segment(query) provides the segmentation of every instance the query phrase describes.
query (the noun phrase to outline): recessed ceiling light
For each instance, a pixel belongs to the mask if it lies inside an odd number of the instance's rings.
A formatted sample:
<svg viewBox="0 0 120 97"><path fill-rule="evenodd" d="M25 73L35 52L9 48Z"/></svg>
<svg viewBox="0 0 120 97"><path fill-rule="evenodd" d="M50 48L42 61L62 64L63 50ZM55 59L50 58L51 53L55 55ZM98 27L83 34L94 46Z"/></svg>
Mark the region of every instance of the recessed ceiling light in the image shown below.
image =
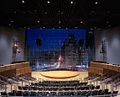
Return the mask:
<svg viewBox="0 0 120 97"><path fill-rule="evenodd" d="M111 25L108 25L108 27L111 27Z"/></svg>
<svg viewBox="0 0 120 97"><path fill-rule="evenodd" d="M30 29L30 27L27 27L27 29Z"/></svg>
<svg viewBox="0 0 120 97"><path fill-rule="evenodd" d="M8 24L8 26L11 26L11 24Z"/></svg>
<svg viewBox="0 0 120 97"><path fill-rule="evenodd" d="M23 0L20 2L25 3L25 1Z"/></svg>
<svg viewBox="0 0 120 97"><path fill-rule="evenodd" d="M37 22L38 23L40 23L39 19Z"/></svg>
<svg viewBox="0 0 120 97"><path fill-rule="evenodd" d="M76 25L75 29L79 28L77 27Z"/></svg>
<svg viewBox="0 0 120 97"><path fill-rule="evenodd" d="M81 25L83 22L84 21L80 21Z"/></svg>
<svg viewBox="0 0 120 97"><path fill-rule="evenodd" d="M61 26L58 27L61 28Z"/></svg>
<svg viewBox="0 0 120 97"><path fill-rule="evenodd" d="M11 22L13 23L15 21L12 20Z"/></svg>
<svg viewBox="0 0 120 97"><path fill-rule="evenodd" d="M75 2L72 1L69 3L73 4Z"/></svg>
<svg viewBox="0 0 120 97"><path fill-rule="evenodd" d="M96 5L99 3L96 1L95 4Z"/></svg>
<svg viewBox="0 0 120 97"><path fill-rule="evenodd" d="M90 31L87 33L91 34L94 32Z"/></svg>
<svg viewBox="0 0 120 97"><path fill-rule="evenodd" d="M90 30L94 30L94 28L90 28Z"/></svg>
<svg viewBox="0 0 120 97"><path fill-rule="evenodd" d="M50 4L50 1L47 1L48 4Z"/></svg>
<svg viewBox="0 0 120 97"><path fill-rule="evenodd" d="M44 12L44 14L47 14L47 12Z"/></svg>
<svg viewBox="0 0 120 97"><path fill-rule="evenodd" d="M13 11L14 14L16 14L16 11Z"/></svg>
<svg viewBox="0 0 120 97"><path fill-rule="evenodd" d="M61 22L59 19L58 23L60 24Z"/></svg>

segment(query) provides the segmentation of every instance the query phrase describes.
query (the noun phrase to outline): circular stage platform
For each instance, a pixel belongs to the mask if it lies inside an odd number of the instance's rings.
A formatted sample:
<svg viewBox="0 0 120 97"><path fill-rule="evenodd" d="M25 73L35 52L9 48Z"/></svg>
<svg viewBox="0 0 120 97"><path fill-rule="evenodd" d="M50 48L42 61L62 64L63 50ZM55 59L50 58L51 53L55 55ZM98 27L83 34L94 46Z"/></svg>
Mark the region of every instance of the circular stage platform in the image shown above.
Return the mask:
<svg viewBox="0 0 120 97"><path fill-rule="evenodd" d="M43 72L40 72L40 75L47 78L59 79L63 79L76 77L80 75L80 72L74 71L47 71Z"/></svg>
<svg viewBox="0 0 120 97"><path fill-rule="evenodd" d="M71 80L78 80L83 79L87 77L88 77L88 72L86 71L75 71L61 70L56 70L52 71L33 71L32 73L32 77L33 77L39 80L43 80L58 81L65 81L68 80L66 81Z"/></svg>

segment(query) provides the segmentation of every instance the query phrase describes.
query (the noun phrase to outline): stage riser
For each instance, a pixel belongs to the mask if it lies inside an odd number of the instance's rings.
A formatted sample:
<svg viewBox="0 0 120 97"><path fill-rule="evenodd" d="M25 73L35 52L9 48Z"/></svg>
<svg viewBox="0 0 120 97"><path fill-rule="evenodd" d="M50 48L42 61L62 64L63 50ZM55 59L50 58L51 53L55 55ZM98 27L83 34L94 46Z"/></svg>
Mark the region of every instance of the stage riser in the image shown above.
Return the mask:
<svg viewBox="0 0 120 97"><path fill-rule="evenodd" d="M102 75L100 76L107 75L114 75L120 73L120 66L115 65L111 64L104 63L96 62L91 62L90 64L90 68L89 66L88 72L89 76L95 76Z"/></svg>
<svg viewBox="0 0 120 97"><path fill-rule="evenodd" d="M20 62L22 63L17 63L5 65L0 67L0 75L8 77L12 77L21 76L31 76L32 69L31 68L29 64L29 62Z"/></svg>

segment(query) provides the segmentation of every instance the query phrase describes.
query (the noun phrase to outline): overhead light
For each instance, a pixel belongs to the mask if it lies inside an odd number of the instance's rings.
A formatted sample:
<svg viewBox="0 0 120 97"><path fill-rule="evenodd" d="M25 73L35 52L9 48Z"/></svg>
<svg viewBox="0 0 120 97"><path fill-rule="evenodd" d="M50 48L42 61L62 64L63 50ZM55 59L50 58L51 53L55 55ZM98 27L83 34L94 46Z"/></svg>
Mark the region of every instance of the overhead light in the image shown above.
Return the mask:
<svg viewBox="0 0 120 97"><path fill-rule="evenodd" d="M15 21L12 20L11 22L13 23Z"/></svg>
<svg viewBox="0 0 120 97"><path fill-rule="evenodd" d="M58 23L61 24L61 23L60 19Z"/></svg>
<svg viewBox="0 0 120 97"><path fill-rule="evenodd" d="M44 14L47 14L47 12L44 12Z"/></svg>
<svg viewBox="0 0 120 97"><path fill-rule="evenodd" d="M40 23L39 19L37 22L38 23Z"/></svg>
<svg viewBox="0 0 120 97"><path fill-rule="evenodd" d="M15 14L16 14L16 11L12 12Z"/></svg>
<svg viewBox="0 0 120 97"><path fill-rule="evenodd" d="M11 26L11 24L8 24L8 26Z"/></svg>
<svg viewBox="0 0 120 97"><path fill-rule="evenodd" d="M90 34L93 34L93 32L91 31L87 32Z"/></svg>
<svg viewBox="0 0 120 97"><path fill-rule="evenodd" d="M47 1L48 4L50 4L50 1Z"/></svg>
<svg viewBox="0 0 120 97"><path fill-rule="evenodd" d="M72 1L69 3L73 4L75 2Z"/></svg>
<svg viewBox="0 0 120 97"><path fill-rule="evenodd" d="M61 26L58 27L61 28Z"/></svg>
<svg viewBox="0 0 120 97"><path fill-rule="evenodd" d="M94 28L90 28L90 30L94 30Z"/></svg>
<svg viewBox="0 0 120 97"><path fill-rule="evenodd" d="M75 29L79 28L77 27L76 25Z"/></svg>
<svg viewBox="0 0 120 97"><path fill-rule="evenodd" d="M20 2L25 3L25 1L23 0Z"/></svg>
<svg viewBox="0 0 120 97"><path fill-rule="evenodd" d="M84 21L80 21L81 25L83 22Z"/></svg>
<svg viewBox="0 0 120 97"><path fill-rule="evenodd" d="M27 29L30 29L30 27L27 27Z"/></svg>
<svg viewBox="0 0 120 97"><path fill-rule="evenodd" d="M111 25L108 25L108 27L111 27Z"/></svg>
<svg viewBox="0 0 120 97"><path fill-rule="evenodd" d="M96 1L95 4L96 5L99 3Z"/></svg>
<svg viewBox="0 0 120 97"><path fill-rule="evenodd" d="M61 15L65 13L61 12Z"/></svg>

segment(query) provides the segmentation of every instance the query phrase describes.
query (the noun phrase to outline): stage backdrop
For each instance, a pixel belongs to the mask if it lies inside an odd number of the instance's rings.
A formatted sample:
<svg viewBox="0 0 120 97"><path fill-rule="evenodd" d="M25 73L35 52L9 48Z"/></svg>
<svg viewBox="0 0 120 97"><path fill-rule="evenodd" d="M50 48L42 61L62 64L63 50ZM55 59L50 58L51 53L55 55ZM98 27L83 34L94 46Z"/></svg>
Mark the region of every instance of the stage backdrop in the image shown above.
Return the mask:
<svg viewBox="0 0 120 97"><path fill-rule="evenodd" d="M72 67L87 63L87 53L85 49L86 47L86 30L84 29L48 29L30 29L26 31L27 41L26 39L27 51L27 57L33 67L33 68L40 69L47 68L45 69L55 68Z"/></svg>

